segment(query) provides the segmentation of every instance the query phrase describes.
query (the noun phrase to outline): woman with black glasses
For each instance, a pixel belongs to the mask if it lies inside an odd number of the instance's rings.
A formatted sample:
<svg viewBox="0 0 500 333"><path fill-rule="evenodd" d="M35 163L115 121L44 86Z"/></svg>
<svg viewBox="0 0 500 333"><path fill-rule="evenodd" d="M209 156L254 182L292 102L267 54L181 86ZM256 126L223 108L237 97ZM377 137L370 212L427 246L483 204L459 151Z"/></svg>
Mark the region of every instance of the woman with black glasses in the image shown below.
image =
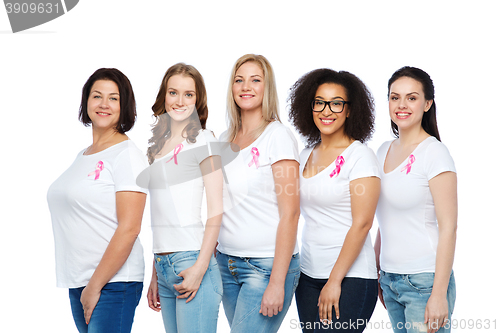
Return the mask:
<svg viewBox="0 0 500 333"><path fill-rule="evenodd" d="M376 157L372 150L363 144L373 133L374 111L373 98L364 83L353 74L343 71L338 72L328 69L319 69L308 73L298 80L291 89L290 102L290 120L299 133L308 141L300 156L300 207L305 220L302 236L301 261L301 277L295 294L297 306L303 332L332 331L362 332L373 312L377 299L377 274L374 250L369 236L380 192L380 176Z"/></svg>

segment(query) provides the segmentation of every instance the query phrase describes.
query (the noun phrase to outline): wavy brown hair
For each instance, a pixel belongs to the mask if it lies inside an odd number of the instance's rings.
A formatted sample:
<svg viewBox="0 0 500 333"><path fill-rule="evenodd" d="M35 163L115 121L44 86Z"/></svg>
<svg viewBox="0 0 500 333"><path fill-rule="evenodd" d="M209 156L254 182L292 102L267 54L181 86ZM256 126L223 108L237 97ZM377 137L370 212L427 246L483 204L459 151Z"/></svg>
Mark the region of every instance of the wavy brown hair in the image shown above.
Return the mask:
<svg viewBox="0 0 500 333"><path fill-rule="evenodd" d="M152 130L153 135L148 142L150 145L147 151L148 160L151 165L154 161L154 158L160 151L171 135L171 119L165 108L165 101L166 97L168 80L175 75L183 75L191 78L195 81L196 96L195 111L190 117L190 121L183 130L183 136L186 135L187 141L194 144L200 129L205 129L208 115L207 96L204 80L202 76L195 67L181 63L177 63L169 68L164 75L156 100L152 108L155 118Z"/></svg>

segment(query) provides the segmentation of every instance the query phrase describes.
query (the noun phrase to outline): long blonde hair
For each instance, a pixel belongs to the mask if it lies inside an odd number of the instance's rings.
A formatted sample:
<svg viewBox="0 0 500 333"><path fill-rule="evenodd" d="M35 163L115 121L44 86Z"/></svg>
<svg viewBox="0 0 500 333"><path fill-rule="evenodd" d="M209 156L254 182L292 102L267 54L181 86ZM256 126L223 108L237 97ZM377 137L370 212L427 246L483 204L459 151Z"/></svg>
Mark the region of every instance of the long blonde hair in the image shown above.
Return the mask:
<svg viewBox="0 0 500 333"><path fill-rule="evenodd" d="M200 129L205 129L206 121L208 116L207 97L206 90L203 78L196 68L193 66L182 63L177 63L169 68L164 75L156 100L152 108L154 115L156 119L152 129L153 136L147 141L150 145L147 151L148 160L151 165L154 161L154 157L159 153L166 141L171 135L170 127L171 127L170 117L165 108L165 101L166 97L168 80L175 75L184 75L192 78L195 82L196 96L196 101L195 105L196 111L190 117L190 121L182 132L187 134L187 141L191 143L195 142Z"/></svg>
<svg viewBox="0 0 500 333"><path fill-rule="evenodd" d="M235 102L232 90L234 79L239 68L244 64L248 62L254 62L260 66L264 74L264 93L262 105L262 114L263 118L261 124L255 131L254 135L256 139L265 129L269 123L276 120L280 122L279 113L279 106L278 97L273 69L268 60L263 55L247 54L238 59L234 65L231 74L231 79L228 86L227 103L228 131L228 141L233 142L241 126L241 109Z"/></svg>

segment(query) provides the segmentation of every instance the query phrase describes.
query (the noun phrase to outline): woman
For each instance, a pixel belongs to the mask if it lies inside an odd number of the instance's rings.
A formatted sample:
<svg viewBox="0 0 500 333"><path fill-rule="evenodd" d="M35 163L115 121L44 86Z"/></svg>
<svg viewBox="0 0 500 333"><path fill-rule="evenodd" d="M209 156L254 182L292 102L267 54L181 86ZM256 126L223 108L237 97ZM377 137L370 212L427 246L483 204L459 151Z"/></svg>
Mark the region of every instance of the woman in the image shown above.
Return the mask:
<svg viewBox="0 0 500 333"><path fill-rule="evenodd" d="M380 286L383 291L381 298L387 308L394 332L450 332L450 317L454 307L455 297L455 285L452 269L456 239L457 217L457 182L454 163L447 149L440 141L437 125L433 82L427 73L415 67L403 67L394 73L388 83L389 108L392 129L397 139L383 144L378 151L379 164L383 170L381 181L381 195L377 211L379 230L375 246L380 269Z"/></svg>
<svg viewBox="0 0 500 333"><path fill-rule="evenodd" d="M300 134L306 138L307 144L300 157L300 173L301 177L300 204L305 221L302 237L300 282L295 294L300 321L303 326L303 332L334 331L362 332L373 312L377 299L377 276L374 250L369 236L380 191L380 180L376 157L372 150L363 144L372 136L374 117L374 108L372 96L362 81L349 72L326 69L318 69L308 73L298 80L291 90L290 119Z"/></svg>
<svg viewBox="0 0 500 333"><path fill-rule="evenodd" d="M233 68L228 91L228 107L229 129L221 135L221 141L227 141L241 149L237 158L224 167L228 185L224 203L223 221L219 238L217 258L221 272L224 289L223 305L232 332L276 332L289 308L299 277L299 259L296 238L299 213L298 176L298 154L297 143L290 131L279 121L277 95L272 68L266 58L260 55L247 54L238 59Z"/></svg>
<svg viewBox="0 0 500 333"><path fill-rule="evenodd" d="M193 66L179 63L169 68L163 78L156 101L152 108L157 121L152 130L153 135L149 142L148 157L151 164L148 175L150 193L154 259L153 273L147 297L150 309L161 311L166 332L215 332L222 293L222 284L219 269L213 255L221 223L222 205L222 173L220 169L220 158L214 150L215 137L211 131L204 129L208 114L206 90L202 76ZM205 229L202 222L201 211L204 186L206 190L208 217Z"/></svg>
<svg viewBox="0 0 500 333"><path fill-rule="evenodd" d="M69 289L72 313L79 332L130 332L136 307L139 302L143 286L144 265L142 247L138 239L147 191L136 184L136 178L139 172L147 166L145 157L129 139L125 133L133 127L136 117L135 99L131 85L127 77L117 69L101 68L91 75L83 87L79 118L83 124L92 126L93 142L89 147L79 152L74 162L48 189L48 202L51 213L55 243L57 286Z"/></svg>

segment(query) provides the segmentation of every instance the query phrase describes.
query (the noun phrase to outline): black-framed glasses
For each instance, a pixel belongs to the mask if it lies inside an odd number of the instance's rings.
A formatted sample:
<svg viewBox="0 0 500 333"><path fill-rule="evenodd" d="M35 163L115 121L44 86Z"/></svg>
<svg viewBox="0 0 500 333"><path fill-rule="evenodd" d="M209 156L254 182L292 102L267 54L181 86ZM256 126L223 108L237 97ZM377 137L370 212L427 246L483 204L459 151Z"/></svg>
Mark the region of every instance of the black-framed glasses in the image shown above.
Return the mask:
<svg viewBox="0 0 500 333"><path fill-rule="evenodd" d="M316 99L312 102L312 110L315 112L323 112L327 104L329 107L331 112L335 113L339 113L343 112L345 105L346 104L350 104L350 101L338 100L327 101Z"/></svg>

